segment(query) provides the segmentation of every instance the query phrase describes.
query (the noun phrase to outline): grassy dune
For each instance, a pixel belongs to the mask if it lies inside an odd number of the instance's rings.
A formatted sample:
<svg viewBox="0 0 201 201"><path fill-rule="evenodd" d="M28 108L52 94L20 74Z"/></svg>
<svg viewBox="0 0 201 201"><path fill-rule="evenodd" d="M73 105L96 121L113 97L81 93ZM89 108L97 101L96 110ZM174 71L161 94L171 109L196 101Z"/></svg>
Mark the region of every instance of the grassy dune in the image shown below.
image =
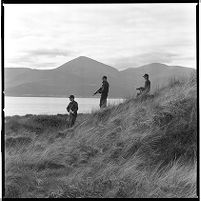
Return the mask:
<svg viewBox="0 0 201 201"><path fill-rule="evenodd" d="M146 98L131 98L116 106L110 106L105 109L88 114L79 114L75 127L68 129L67 121L68 115L31 115L7 117L5 121L6 147L6 172L5 197L39 198L44 197L50 198L99 197L116 197L151 198L158 197L162 198L183 197L187 198L196 197L197 161L197 98L196 80L195 75L187 80L173 80L165 87L155 92L153 97Z"/></svg>

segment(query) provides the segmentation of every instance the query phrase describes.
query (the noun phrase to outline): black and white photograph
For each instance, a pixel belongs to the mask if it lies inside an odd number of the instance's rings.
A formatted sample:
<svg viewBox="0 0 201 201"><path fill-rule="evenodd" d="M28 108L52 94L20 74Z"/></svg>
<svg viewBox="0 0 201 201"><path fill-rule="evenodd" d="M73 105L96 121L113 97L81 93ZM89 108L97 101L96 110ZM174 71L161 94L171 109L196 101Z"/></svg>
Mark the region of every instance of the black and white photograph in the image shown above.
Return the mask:
<svg viewBox="0 0 201 201"><path fill-rule="evenodd" d="M197 85L198 81L196 12L198 3L107 3L25 4L4 4L3 23L4 78L3 83L4 106L3 110L4 138L4 189L3 198L198 198L198 94Z"/></svg>

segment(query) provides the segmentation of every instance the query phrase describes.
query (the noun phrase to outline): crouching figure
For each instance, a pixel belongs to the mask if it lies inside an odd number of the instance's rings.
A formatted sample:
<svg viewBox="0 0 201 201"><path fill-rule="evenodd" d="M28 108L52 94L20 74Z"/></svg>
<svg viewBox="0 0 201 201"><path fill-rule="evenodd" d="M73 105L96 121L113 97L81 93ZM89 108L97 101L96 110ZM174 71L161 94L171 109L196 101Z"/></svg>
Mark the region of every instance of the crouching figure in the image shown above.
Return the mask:
<svg viewBox="0 0 201 201"><path fill-rule="evenodd" d="M143 87L136 88L136 90L139 90L139 93L137 93L137 97L140 96L144 95L148 95L150 91L151 85L151 83L149 79L149 75L147 74L146 74L143 76L145 80L145 86Z"/></svg>

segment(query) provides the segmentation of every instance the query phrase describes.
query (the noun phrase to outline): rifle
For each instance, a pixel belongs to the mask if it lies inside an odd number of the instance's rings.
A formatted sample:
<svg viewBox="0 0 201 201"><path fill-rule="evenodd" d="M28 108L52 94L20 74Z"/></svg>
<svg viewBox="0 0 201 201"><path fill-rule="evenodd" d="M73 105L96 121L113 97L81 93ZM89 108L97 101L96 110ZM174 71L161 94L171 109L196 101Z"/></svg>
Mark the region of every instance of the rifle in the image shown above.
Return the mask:
<svg viewBox="0 0 201 201"><path fill-rule="evenodd" d="M93 96L96 95L96 94L101 92L101 88L97 90L93 95Z"/></svg>
<svg viewBox="0 0 201 201"><path fill-rule="evenodd" d="M135 89L138 90L143 91L144 89L144 87L140 87Z"/></svg>

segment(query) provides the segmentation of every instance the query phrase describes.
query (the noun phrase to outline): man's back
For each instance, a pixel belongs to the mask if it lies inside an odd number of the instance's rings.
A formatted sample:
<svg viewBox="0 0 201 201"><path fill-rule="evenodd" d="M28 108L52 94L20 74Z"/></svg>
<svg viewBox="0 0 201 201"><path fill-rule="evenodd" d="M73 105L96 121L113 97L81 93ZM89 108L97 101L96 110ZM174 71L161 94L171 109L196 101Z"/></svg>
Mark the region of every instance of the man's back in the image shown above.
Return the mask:
<svg viewBox="0 0 201 201"><path fill-rule="evenodd" d="M150 80L146 80L145 82L145 86L144 89L145 93L148 93L150 90L151 84Z"/></svg>

